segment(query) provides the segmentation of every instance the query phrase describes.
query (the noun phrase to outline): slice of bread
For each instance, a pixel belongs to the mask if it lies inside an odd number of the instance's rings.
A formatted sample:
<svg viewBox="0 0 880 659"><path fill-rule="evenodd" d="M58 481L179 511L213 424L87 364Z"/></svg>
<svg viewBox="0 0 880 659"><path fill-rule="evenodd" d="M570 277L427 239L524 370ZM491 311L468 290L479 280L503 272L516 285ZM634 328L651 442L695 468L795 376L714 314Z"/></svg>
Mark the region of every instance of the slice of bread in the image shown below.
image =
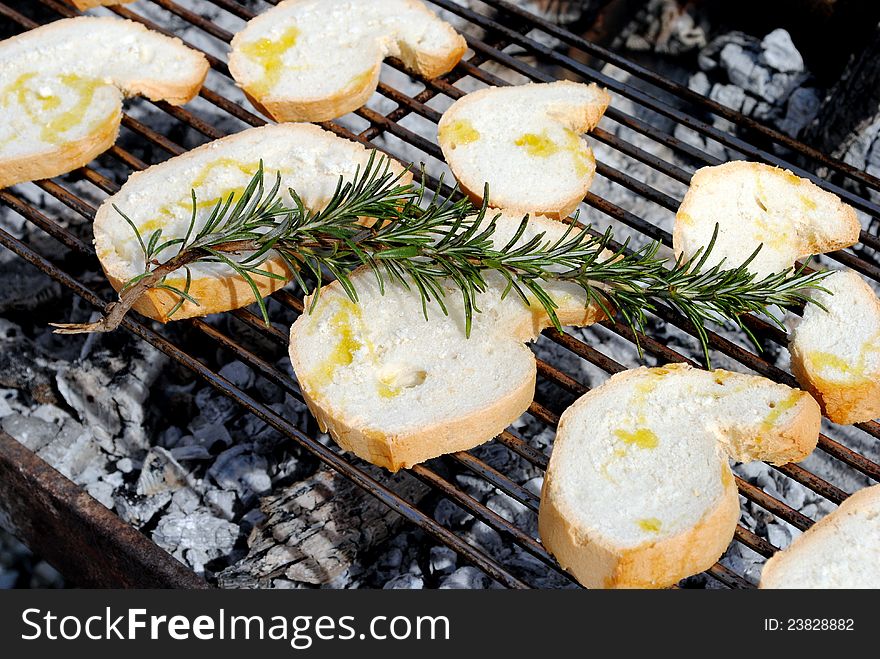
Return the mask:
<svg viewBox="0 0 880 659"><path fill-rule="evenodd" d="M72 3L78 10L82 11L101 6L108 6L132 3L135 0L71 0Z"/></svg>
<svg viewBox="0 0 880 659"><path fill-rule="evenodd" d="M824 518L791 543L788 548L770 558L763 569L760 585L761 589L843 589L847 588L880 589L880 484L858 491L845 500L838 509Z"/></svg>
<svg viewBox="0 0 880 659"><path fill-rule="evenodd" d="M708 568L721 556L732 539L739 514L737 489L728 462L728 455L741 462L761 459L780 464L803 459L816 447L821 419L819 407L809 394L759 377L718 370L705 372L685 365L668 365L661 368L641 368L619 373L575 402L561 417L542 493L539 518L540 537L547 548L585 586L597 588L654 588L670 586L683 578Z"/></svg>
<svg viewBox="0 0 880 659"><path fill-rule="evenodd" d="M610 102L609 93L593 84L588 85L567 81L544 84L529 84L512 87L490 87L470 94L456 101L444 114L439 123L439 142L446 160L462 189L478 203L483 199L485 183L489 185L489 205L510 211L536 213L559 219L573 213L589 189L595 173L595 162L591 149L580 135L596 126Z"/></svg>
<svg viewBox="0 0 880 659"><path fill-rule="evenodd" d="M382 61L387 57L398 57L411 70L432 79L453 69L467 49L465 41L449 24L441 20L419 0L287 0L250 21L233 39L229 62L230 73L256 107L278 121L322 121L336 118L363 106L377 88Z"/></svg>
<svg viewBox="0 0 880 659"><path fill-rule="evenodd" d="M0 188L21 182L60 175L84 165L114 144L118 132L122 110L122 96L138 94L180 105L189 101L200 89L208 70L208 63L203 55L184 46L181 41L149 30L136 22L112 18L79 17L57 21L0 42L0 146Z"/></svg>
<svg viewBox="0 0 880 659"><path fill-rule="evenodd" d="M880 300L870 286L857 273L850 271L837 271L823 280L822 285L831 294L816 290L811 295L824 309L816 305L807 305L802 318L792 329L789 346L792 357L792 369L800 384L814 395L831 421L842 424L864 422L880 416Z"/></svg>
<svg viewBox="0 0 880 659"><path fill-rule="evenodd" d="M283 198L292 204L287 189L294 189L309 209L320 209L330 199L341 177L352 181L358 168L367 164L370 153L364 146L341 138L316 126L307 124L286 124L253 128L212 142L131 176L118 192L106 200L97 211L94 226L96 250L104 271L116 290L144 270L143 253L131 228L113 207L117 205L138 227L145 242L155 230L162 228L162 241L185 237L192 213L192 189L196 192L198 207L196 229L202 228L218 199L227 199L231 192L241 193L263 160L267 188L272 186L277 174L281 173ZM177 294L161 289L150 289L134 307L138 312L162 322L219 312L244 306L254 301L252 290L229 266L218 263L198 263L190 266L192 277L190 294L200 302L199 307L187 301L171 318L168 314L178 300ZM266 296L284 285L285 281L255 276L261 293ZM262 266L265 270L284 275L290 274L277 254ZM182 269L168 276L166 284L182 288L185 283L185 273ZM171 248L160 256L163 261L173 257L175 248ZM399 173L403 169L394 162L392 169ZM408 173L404 180L412 180Z"/></svg>
<svg viewBox="0 0 880 659"><path fill-rule="evenodd" d="M470 449L496 436L527 409L534 395L536 366L533 354L523 343L534 339L551 321L536 300L527 306L513 293L502 299L505 285L501 277L487 272L490 288L478 297L479 312L474 313L471 335L467 338L461 294L450 284L445 285L448 317L435 302L428 305L429 320L424 319L420 295L397 284L388 284L382 296L372 271L358 270L352 277L360 303L352 303L337 282L324 289L314 310L299 317L291 328L290 357L307 403L324 431L329 431L340 446L377 465L394 471L449 452ZM585 294L575 285L556 282L545 286L559 306L558 313L561 323L586 326L604 318L599 309L585 305ZM565 230L565 225L546 218L532 217L520 243L543 231L547 240L556 240ZM522 216L503 213L498 219L493 241L500 249L514 236Z"/></svg>
<svg viewBox="0 0 880 659"><path fill-rule="evenodd" d="M749 267L759 278L791 268L796 260L850 246L858 241L860 225L853 208L845 204L836 196L786 170L758 163L736 161L700 169L694 174L689 188L675 218L673 243L676 255L691 256L710 242L716 223L720 226L718 238L706 266L712 266L724 259L725 266L731 268L741 265L759 245L764 245Z"/></svg>

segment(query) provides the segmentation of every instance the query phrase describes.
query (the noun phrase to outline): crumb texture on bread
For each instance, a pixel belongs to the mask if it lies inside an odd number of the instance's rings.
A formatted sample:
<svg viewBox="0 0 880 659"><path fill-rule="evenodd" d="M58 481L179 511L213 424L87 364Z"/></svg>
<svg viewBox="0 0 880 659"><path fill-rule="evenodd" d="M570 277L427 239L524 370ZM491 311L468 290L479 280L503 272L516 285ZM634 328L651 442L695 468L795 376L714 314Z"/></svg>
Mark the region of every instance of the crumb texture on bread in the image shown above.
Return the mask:
<svg viewBox="0 0 880 659"><path fill-rule="evenodd" d="M732 539L739 514L738 494L727 457L742 461L762 459L777 463L802 460L816 447L821 419L817 403L806 393L759 377L720 370L706 371L679 364L624 371L579 399L562 414L542 493L538 527L544 544L582 584L595 588L664 587L710 567L722 554Z"/></svg>
<svg viewBox="0 0 880 659"><path fill-rule="evenodd" d="M185 237L191 219L193 190L197 198L196 232L203 226L217 202L234 193L239 195L263 162L266 185L271 186L280 174L283 201L292 205L288 190L294 189L308 209L320 209L331 199L341 176L350 181L369 160L370 153L365 147L310 124L284 124L253 128L212 142L131 176L117 193L105 200L97 212L94 225L96 251L106 274L118 291L125 282L144 271L143 254L131 228L113 206L120 208L138 228L145 241L156 231L162 229L162 241ZM252 289L229 266L221 263L196 263L189 266L192 277L191 294L201 303L197 306L188 301L174 314L174 319L205 315L244 306L254 301ZM169 321L168 313L177 302L177 296L169 291L152 288L134 309L161 322ZM286 283L276 279L256 277L261 292L266 296ZM263 267L277 274L290 275L279 256L269 258ZM165 283L180 288L185 284L185 273L182 269L168 275ZM162 254L162 261L172 258L174 247ZM403 171L399 165L391 163L394 172ZM407 173L404 182L412 179Z"/></svg>
<svg viewBox="0 0 880 659"><path fill-rule="evenodd" d="M450 284L444 285L448 316L434 302L428 305L429 320L424 318L420 295L397 284L388 283L383 296L371 271L359 270L351 277L360 301L355 305L336 282L323 289L315 309L298 317L291 330L290 357L308 405L322 425L342 447L379 466L397 470L449 452L473 448L497 435L526 410L534 395L536 368L534 356L523 342L532 340L551 322L536 300L527 306L513 293L501 299L505 285L500 276L487 273L488 290L477 297L480 312L474 313L470 338L465 335L465 319L460 292ZM558 305L561 323L587 325L602 318L598 309L586 306L584 293L575 285L556 282L546 288ZM520 243L543 231L548 241L557 239L567 227L547 218L533 217ZM521 216L501 214L493 238L499 248L507 243L519 227Z"/></svg>
<svg viewBox="0 0 880 659"><path fill-rule="evenodd" d="M509 87L490 87L470 94L456 101L444 114L439 123L439 143L449 166L462 188L475 200L482 200L485 184L489 186L489 204L495 207L562 218L572 213L588 191L595 172L595 162L591 149L581 135L597 125L610 101L609 93L594 84L589 85L567 81Z"/></svg>
<svg viewBox="0 0 880 659"><path fill-rule="evenodd" d="M710 243L716 223L718 227L718 237L706 266L712 266L724 260L725 266L732 268L740 265L762 244L761 249L748 268L761 277L791 268L796 260L849 246L858 241L860 226L854 209L844 203L836 196L786 170L754 162L733 161L717 166L702 168L696 172L675 218L673 242L676 255L692 256Z"/></svg>
<svg viewBox="0 0 880 659"><path fill-rule="evenodd" d="M80 17L56 21L0 42L0 187L63 174L87 163L115 142L121 118L123 95L142 94L154 100L164 100L177 104L185 103L198 92L207 73L208 63L203 55L187 47L178 39L165 36L132 21L111 18Z"/></svg>
<svg viewBox="0 0 880 659"><path fill-rule="evenodd" d="M763 568L760 585L764 589L880 589L880 484L858 491L845 500L838 509L825 517L792 542L789 547L770 558Z"/></svg>
<svg viewBox="0 0 880 659"><path fill-rule="evenodd" d="M419 0L287 0L251 20L233 39L229 63L231 74L257 107L279 121L323 121L335 118L361 107L377 88L382 61L387 57L399 57L411 71L432 78L452 70L466 51L466 41L447 23L441 20Z"/></svg>
<svg viewBox="0 0 880 659"><path fill-rule="evenodd" d="M789 347L792 355L792 369L801 385L812 393L820 403L826 416L835 423L848 424L868 421L880 416L880 301L872 288L854 271L837 271L823 280L821 286L829 291L814 290L810 296L820 305L807 305L802 317L792 330Z"/></svg>

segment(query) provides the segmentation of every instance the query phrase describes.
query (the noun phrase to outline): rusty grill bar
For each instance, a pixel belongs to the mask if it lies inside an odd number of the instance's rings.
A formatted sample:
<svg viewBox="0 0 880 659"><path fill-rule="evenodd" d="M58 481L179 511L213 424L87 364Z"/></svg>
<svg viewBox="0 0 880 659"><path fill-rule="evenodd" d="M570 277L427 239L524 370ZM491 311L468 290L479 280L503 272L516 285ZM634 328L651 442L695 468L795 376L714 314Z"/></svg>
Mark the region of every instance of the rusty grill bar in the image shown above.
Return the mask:
<svg viewBox="0 0 880 659"><path fill-rule="evenodd" d="M823 179L814 172L824 170L863 189L880 191L880 179L838 161L693 92L503 0L481 0L486 7L501 11L497 19L446 0L433 0L428 3L450 11L484 31L483 39L464 29L471 52L451 73L436 80L419 79L425 88L412 97L382 82L377 91L398 106L386 115L365 107L354 113L369 124L357 134L335 121L320 124L338 135L372 146L375 139L388 134L420 150L428 159L443 160L437 144L398 123L413 114L436 124L441 113L426 104L439 95L455 100L466 94L455 84L468 77L490 85L508 84L483 66L489 61L536 81L553 80L552 76L504 48L513 44L526 56L557 67L569 78L598 82L617 95L679 123L747 158L784 166L838 195L875 220L880 220L880 205L846 187ZM515 569L459 536L362 469L361 461L319 441L310 429L296 427L266 405L246 394L146 323L134 317L125 319L124 326L330 466L506 587L529 587ZM575 584L536 539L475 499L429 466L421 464L409 471L416 477ZM60 220L32 207L14 188L0 191L0 201L99 270L92 247L65 228ZM267 360L244 347L235 338L198 319L185 322L287 392L302 400L297 383ZM443 458L453 473L476 475L536 514L539 498L468 451ZM45 255L0 228L0 243L99 309L108 302ZM601 126L616 122L702 165L718 164L717 158L616 107L613 101ZM600 127L590 137L686 186L693 171L667 161ZM785 384L797 386L792 376L716 332L708 333L711 349L760 374ZM815 521L737 476L741 496L800 530L808 528ZM671 234L609 201L588 192L587 205L637 231L670 246ZM600 161L596 173L673 213L680 200ZM651 88L622 83L569 55L558 52L527 36L534 28L557 39L581 55L617 66ZM544 337L610 374L625 370L623 365L572 335L550 329ZM880 481L880 465L823 433L817 449L875 481ZM223 51L234 34L171 0L151 0L153 4L200 29ZM774 469L837 505L849 495L843 489L792 463ZM191 110L154 101L155 108L174 119L192 135L211 140L226 134ZM143 122L125 114L122 128L163 152L156 162L188 150ZM211 77L199 96L221 112L240 121L243 127L264 125L266 120L212 89ZM62 180L36 181L36 186L78 215L91 221L97 207L68 189ZM549 456L508 430L494 440L543 471ZM538 377L578 396L589 389L576 378L538 357ZM274 327L267 327L250 310L242 309L230 313L243 325L286 347L288 335ZM646 353L663 362L700 362L642 334L638 338ZM713 113L740 126L761 147L698 119L681 107ZM880 267L847 250L828 255L832 259L880 282ZM734 539L767 558L778 549L740 524ZM757 317L748 317L745 323L761 340L785 346L785 334ZM125 174L150 166L117 144L103 158L112 158ZM747 589L755 584L718 563L707 572L724 586ZM120 186L88 165L76 172L103 194L113 194ZM555 427L561 411L534 400L527 413L548 426ZM233 0L209 1L242 21L251 18L255 12ZM136 8L114 7L112 12L167 34L173 33L136 12ZM37 24L0 1L0 15L25 30ZM658 318L692 335L688 321L669 310L659 310ZM603 326L635 347L635 337L625 325L606 321ZM274 298L299 314L303 303L287 290L275 293ZM78 15L71 7L56 0L38 0L61 17ZM214 75L230 78L225 61L206 52ZM880 249L880 238L862 230L862 248ZM857 426L874 439L880 439L880 425L875 420ZM769 144L781 145L792 153L795 163L775 154ZM390 59L387 65L403 72L402 63ZM393 146L380 148L398 159Z"/></svg>

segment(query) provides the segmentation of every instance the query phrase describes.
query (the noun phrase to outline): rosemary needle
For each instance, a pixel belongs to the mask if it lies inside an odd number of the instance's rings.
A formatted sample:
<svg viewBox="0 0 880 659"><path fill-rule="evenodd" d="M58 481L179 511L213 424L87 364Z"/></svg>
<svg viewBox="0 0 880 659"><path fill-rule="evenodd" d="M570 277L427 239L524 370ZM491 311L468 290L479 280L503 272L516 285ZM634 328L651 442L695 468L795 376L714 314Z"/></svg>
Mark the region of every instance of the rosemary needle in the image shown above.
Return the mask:
<svg viewBox="0 0 880 659"><path fill-rule="evenodd" d="M113 331L140 296L150 288L165 288L179 297L171 316L186 302L200 304L190 293L192 264L222 262L249 284L267 324L267 310L256 282L256 277L284 278L261 267L269 256L280 257L306 294L313 292L312 305L319 299L323 271L331 273L355 303L358 295L351 277L352 270L365 265L374 273L382 291L389 281L406 287L421 296L425 317L432 302L447 314L445 286L451 281L462 297L468 336L474 313L478 313L477 296L488 289L485 272L497 272L507 283L502 295L513 293L529 304L538 301L558 329L557 305L544 287L548 281L566 281L578 285L585 292L585 303L596 303L610 318L617 314L636 335L644 329L648 313L665 304L687 318L694 326L708 361L707 322L733 322L757 344L740 316L748 312L764 313L776 326L783 326L773 307L789 307L811 302L808 290L818 288L828 272L791 269L758 279L747 268L757 252L737 267L705 266L718 234L695 256L670 262L657 256L660 244L656 241L634 250L615 244L611 230L599 235L571 226L559 239L549 240L541 233L517 245L528 227L528 216L524 217L514 237L502 248L494 246L495 219L486 220L489 208L436 193L428 203L426 186L402 182L401 175L393 173L386 158L376 159L375 152L350 182L340 179L328 204L319 211L308 210L294 189L288 190L292 203L283 202L280 173L267 189L262 163L242 193L219 200L199 228L196 194L192 191L192 211L185 237L163 240L161 228L145 237L121 209L115 209L131 227L144 255L144 271L127 282L100 321L86 325L60 325L57 332ZM168 275L183 268L187 276L182 289L165 283ZM381 220L370 227L364 227L363 217ZM304 272L316 283L313 288L307 281Z"/></svg>

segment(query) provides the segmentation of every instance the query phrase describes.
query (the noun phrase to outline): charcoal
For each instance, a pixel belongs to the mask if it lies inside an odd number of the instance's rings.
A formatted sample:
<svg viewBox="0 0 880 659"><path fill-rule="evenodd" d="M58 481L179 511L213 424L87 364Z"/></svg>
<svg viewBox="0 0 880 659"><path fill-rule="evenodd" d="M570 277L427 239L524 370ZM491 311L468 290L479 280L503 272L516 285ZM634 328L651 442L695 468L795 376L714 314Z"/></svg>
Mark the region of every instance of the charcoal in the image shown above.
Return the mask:
<svg viewBox="0 0 880 659"><path fill-rule="evenodd" d="M219 375L229 380L232 384L241 389L248 389L254 384L255 376L253 371L246 365L239 361L234 361L227 364L220 369Z"/></svg>
<svg viewBox="0 0 880 659"><path fill-rule="evenodd" d="M267 518L253 529L248 540L249 552L246 558L219 574L220 584L247 584L264 587L279 576L310 584L332 584L345 585L345 580L364 571L357 559L388 538L400 522L400 517L376 499L365 497L361 489L337 473L322 469L306 480L273 493L261 499L260 506ZM406 474L397 474L391 478L391 487L407 499L417 501L426 493L425 486ZM366 468L377 473L378 468Z"/></svg>
<svg viewBox="0 0 880 659"><path fill-rule="evenodd" d="M484 589L489 587L491 582L490 578L477 568L469 566L459 568L443 580L438 588L443 589Z"/></svg>
<svg viewBox="0 0 880 659"><path fill-rule="evenodd" d="M413 574L403 574L388 581L383 587L385 589L420 589L425 586L421 577Z"/></svg>
<svg viewBox="0 0 880 659"><path fill-rule="evenodd" d="M231 448L221 453L206 474L222 489L235 491L239 497L246 500L269 491L271 487L271 481L268 474L268 463L266 458L253 452L253 447L249 445L239 445Z"/></svg>
<svg viewBox="0 0 880 659"><path fill-rule="evenodd" d="M196 573L203 574L205 570L205 564L212 560L229 554L238 538L239 532L238 525L218 517L203 508L189 513L175 511L161 517L156 529L152 535L153 541L180 560L188 564Z"/></svg>
<svg viewBox="0 0 880 659"><path fill-rule="evenodd" d="M455 551L445 546L435 546L431 548L429 555L429 566L432 574L438 576L444 576L453 572L456 568L458 557Z"/></svg>
<svg viewBox="0 0 880 659"><path fill-rule="evenodd" d="M187 485L189 481L189 474L166 449L159 447L152 447L144 459L142 470L137 482L136 491L138 495L149 497L161 493L167 492L172 493Z"/></svg>
<svg viewBox="0 0 880 659"><path fill-rule="evenodd" d="M92 431L105 450L112 453L118 450L114 440L119 440L123 449L134 450L145 448L150 444L144 428L144 405L149 395L149 388L167 360L155 349L143 342L131 340L121 350L99 349L82 359L72 363L59 365L56 381L58 388L65 400L78 414L80 418Z"/></svg>

